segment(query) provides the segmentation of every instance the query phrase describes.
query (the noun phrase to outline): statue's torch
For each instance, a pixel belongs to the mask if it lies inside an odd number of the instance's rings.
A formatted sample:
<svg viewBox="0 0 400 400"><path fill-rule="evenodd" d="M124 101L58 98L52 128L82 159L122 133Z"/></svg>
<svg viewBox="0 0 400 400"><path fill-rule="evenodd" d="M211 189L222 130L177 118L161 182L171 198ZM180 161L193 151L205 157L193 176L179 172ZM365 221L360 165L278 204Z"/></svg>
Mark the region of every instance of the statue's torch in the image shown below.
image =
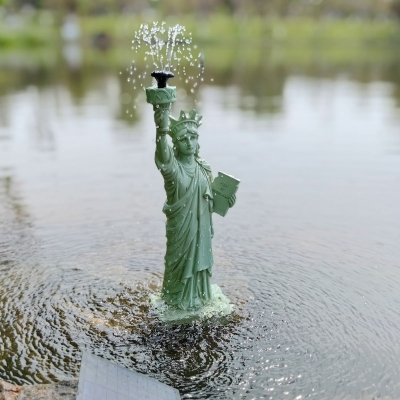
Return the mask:
<svg viewBox="0 0 400 400"><path fill-rule="evenodd" d="M157 82L157 87L153 86L146 89L146 96L147 102L153 105L154 112L158 109L162 109L163 111L162 115L163 115L162 123L156 128L162 133L167 133L169 129L169 111L172 103L176 102L176 87L172 87L167 85L167 79L174 77L173 73L169 71L155 71L151 73L151 76L155 78Z"/></svg>

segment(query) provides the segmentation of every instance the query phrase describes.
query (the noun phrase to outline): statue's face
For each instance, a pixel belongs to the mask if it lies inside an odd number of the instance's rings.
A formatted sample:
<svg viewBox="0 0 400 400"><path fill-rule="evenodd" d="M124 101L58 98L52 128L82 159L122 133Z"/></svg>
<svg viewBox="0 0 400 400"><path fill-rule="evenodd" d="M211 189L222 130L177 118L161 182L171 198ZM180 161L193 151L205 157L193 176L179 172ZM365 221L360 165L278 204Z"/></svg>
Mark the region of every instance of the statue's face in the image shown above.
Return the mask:
<svg viewBox="0 0 400 400"><path fill-rule="evenodd" d="M198 135L196 131L185 131L187 132L183 133L177 137L175 141L175 145L180 153L186 155L190 155L195 154L198 144Z"/></svg>

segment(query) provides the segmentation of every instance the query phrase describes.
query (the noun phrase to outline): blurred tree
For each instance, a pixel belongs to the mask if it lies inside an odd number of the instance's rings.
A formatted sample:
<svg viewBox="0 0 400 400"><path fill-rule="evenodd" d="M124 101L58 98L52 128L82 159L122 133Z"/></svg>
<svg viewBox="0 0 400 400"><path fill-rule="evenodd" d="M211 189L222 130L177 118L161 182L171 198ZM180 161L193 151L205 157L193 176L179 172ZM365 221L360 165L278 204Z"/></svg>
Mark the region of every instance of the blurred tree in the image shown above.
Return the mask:
<svg viewBox="0 0 400 400"><path fill-rule="evenodd" d="M393 0L392 4L391 5L391 10L394 14L396 17L400 19L400 0Z"/></svg>
<svg viewBox="0 0 400 400"><path fill-rule="evenodd" d="M40 1L42 6L48 8L59 11L77 12L79 14L103 14L115 12L121 12L131 4L134 2L127 0L28 0L31 1Z"/></svg>
<svg viewBox="0 0 400 400"><path fill-rule="evenodd" d="M0 4L13 5L18 8L27 4L36 7L46 7L54 10L71 11L72 6L79 14L98 14L118 12L139 11L146 9L155 9L166 15L172 15L192 13L206 15L216 12L223 12L228 14L247 15L266 15L284 17L293 15L343 17L349 16L370 17L390 13L390 7L395 14L400 15L400 0L269 0L170 0L166 1L160 0L0 0Z"/></svg>

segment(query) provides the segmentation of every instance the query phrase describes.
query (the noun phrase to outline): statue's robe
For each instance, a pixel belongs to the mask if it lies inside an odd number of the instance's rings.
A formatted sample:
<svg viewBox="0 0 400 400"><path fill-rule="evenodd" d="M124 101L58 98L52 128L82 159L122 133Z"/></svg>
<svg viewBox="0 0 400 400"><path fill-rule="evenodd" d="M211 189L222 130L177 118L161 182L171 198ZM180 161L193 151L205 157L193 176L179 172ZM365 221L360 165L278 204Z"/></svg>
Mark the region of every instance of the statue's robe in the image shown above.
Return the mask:
<svg viewBox="0 0 400 400"><path fill-rule="evenodd" d="M167 197L163 210L167 217L166 228L167 245L165 257L165 270L163 282L162 296L166 303L184 310L196 309L202 306L211 299L211 288L210 284L211 270L213 263L212 245L213 229L210 202L212 195L211 185L212 179L211 170L208 164L202 159L196 157L193 165L186 166L177 160L172 149L168 147L170 155L168 164L161 162L157 157L157 152L155 159L157 166L163 175Z"/></svg>

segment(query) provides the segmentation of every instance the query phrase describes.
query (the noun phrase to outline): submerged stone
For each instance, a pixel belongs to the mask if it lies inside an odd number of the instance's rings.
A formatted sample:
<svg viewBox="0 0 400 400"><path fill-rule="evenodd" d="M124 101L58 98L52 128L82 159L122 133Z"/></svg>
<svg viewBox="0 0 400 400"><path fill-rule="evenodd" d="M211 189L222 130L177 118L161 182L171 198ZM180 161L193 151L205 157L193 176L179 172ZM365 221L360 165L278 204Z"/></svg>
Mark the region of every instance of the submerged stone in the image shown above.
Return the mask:
<svg viewBox="0 0 400 400"><path fill-rule="evenodd" d="M76 400L76 397L78 385L78 380L74 379L72 380L65 380L50 384L43 384L20 386L15 386L6 382L0 382L0 400Z"/></svg>

